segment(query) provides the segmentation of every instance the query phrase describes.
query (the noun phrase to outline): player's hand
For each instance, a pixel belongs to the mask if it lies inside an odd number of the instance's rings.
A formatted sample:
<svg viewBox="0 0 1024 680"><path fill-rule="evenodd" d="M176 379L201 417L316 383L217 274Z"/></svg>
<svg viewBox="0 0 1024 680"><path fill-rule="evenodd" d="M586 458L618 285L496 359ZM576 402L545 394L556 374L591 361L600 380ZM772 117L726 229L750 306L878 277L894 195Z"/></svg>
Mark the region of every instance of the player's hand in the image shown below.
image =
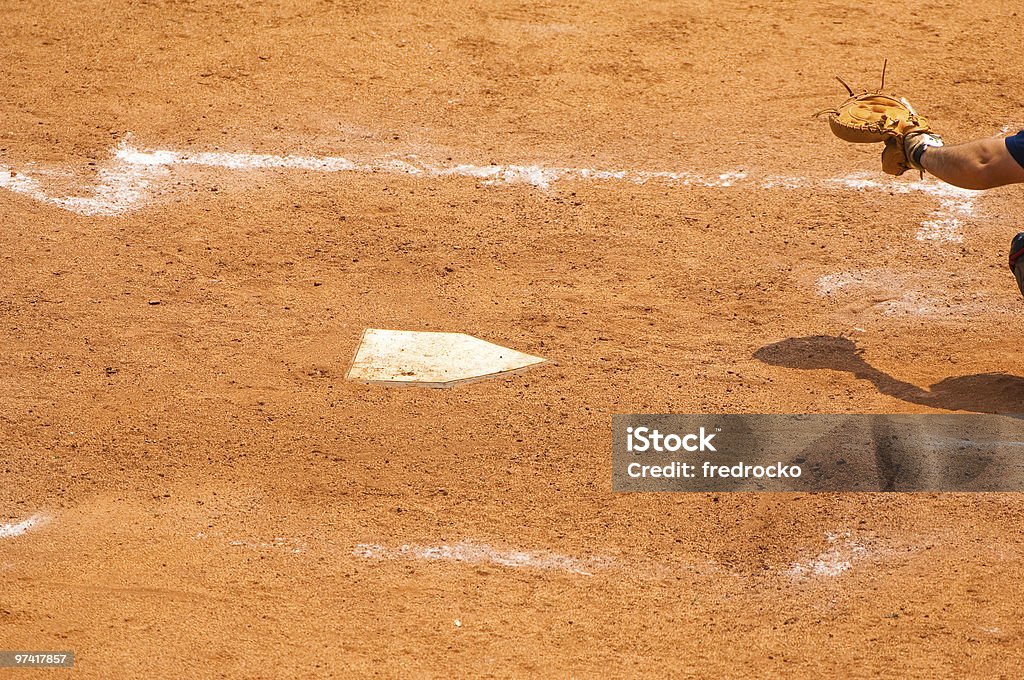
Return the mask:
<svg viewBox="0 0 1024 680"><path fill-rule="evenodd" d="M940 136L931 132L918 131L909 132L903 136L897 136L886 139L881 158L882 168L887 174L898 176L910 169L915 169L923 172L924 168L921 164L921 158L928 147L944 146Z"/></svg>
<svg viewBox="0 0 1024 680"><path fill-rule="evenodd" d="M903 146L902 140L895 138L890 138L885 141L881 157L882 168L885 173L896 176L901 175L909 169Z"/></svg>

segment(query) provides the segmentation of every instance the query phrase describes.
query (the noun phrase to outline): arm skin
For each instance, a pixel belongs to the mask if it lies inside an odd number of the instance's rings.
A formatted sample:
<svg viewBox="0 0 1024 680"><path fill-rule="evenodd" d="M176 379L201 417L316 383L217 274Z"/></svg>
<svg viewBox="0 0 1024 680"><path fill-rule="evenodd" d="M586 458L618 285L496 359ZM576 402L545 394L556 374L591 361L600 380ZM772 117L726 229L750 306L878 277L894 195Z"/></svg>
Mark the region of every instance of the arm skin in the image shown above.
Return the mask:
<svg viewBox="0 0 1024 680"><path fill-rule="evenodd" d="M1014 183L1024 183L1024 169L1009 152L1003 139L991 138L969 142L954 146L928 148L920 160L926 171L943 181L958 187L975 190L982 190Z"/></svg>

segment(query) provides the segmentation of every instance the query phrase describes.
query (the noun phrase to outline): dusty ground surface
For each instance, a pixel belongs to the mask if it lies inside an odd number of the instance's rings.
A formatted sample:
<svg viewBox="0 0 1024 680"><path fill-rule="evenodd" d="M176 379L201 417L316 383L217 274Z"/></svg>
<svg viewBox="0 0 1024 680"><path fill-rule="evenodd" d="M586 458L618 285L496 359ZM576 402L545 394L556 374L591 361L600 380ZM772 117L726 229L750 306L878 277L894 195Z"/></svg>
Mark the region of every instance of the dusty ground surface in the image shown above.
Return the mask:
<svg viewBox="0 0 1024 680"><path fill-rule="evenodd" d="M1024 643L1020 495L611 495L610 414L626 412L813 412L1024 411L1019 298L1004 262L1009 239L1024 223L1019 188L968 198L914 190L877 172L877 148L843 146L810 114L839 100L835 71L866 86L878 77L880 26L900 27L888 48L891 87L907 94L953 142L1024 124L1023 55L1018 48L1024 20L1015 2L927 2L913 10L888 3L789 2L395 3L11 2L0 7L0 165L39 184L30 192L1 189L0 445L0 648L75 649L79 677L549 676L1017 677ZM171 167L117 214L80 214L40 197L90 196L126 135L140 148L422 160L446 165L503 163L744 176L732 186L568 178L550 186L399 174ZM553 360L524 374L441 391L383 389L343 380L363 328L460 331ZM863 191L832 181L858 172L883 186Z"/></svg>

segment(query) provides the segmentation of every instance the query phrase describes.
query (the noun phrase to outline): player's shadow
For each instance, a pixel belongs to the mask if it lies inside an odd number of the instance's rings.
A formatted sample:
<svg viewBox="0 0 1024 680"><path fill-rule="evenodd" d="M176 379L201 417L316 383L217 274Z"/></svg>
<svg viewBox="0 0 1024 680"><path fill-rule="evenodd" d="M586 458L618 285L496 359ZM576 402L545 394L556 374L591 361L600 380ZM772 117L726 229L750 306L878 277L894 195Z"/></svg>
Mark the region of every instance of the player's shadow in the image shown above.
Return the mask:
<svg viewBox="0 0 1024 680"><path fill-rule="evenodd" d="M809 336L783 340L760 348L753 354L755 358L767 364L805 370L829 369L849 372L858 378L870 381L882 393L912 403L941 409L1003 414L1024 414L1024 378L1002 373L987 373L946 378L926 389L898 379L872 366L864 360L861 350L849 338L830 336Z"/></svg>

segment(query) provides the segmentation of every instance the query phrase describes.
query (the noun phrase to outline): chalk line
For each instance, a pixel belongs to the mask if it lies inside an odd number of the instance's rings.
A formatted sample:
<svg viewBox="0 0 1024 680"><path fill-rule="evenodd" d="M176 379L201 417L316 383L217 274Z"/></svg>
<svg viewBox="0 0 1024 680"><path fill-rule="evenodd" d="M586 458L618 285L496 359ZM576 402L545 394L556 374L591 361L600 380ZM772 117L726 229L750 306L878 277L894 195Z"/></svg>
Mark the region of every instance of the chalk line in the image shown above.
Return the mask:
<svg viewBox="0 0 1024 680"><path fill-rule="evenodd" d="M443 544L428 546L406 544L391 548L373 544L358 544L353 551L354 556L367 559L388 560L398 559L455 562L473 564L490 564L510 568L527 568L562 571L578 575L591 576L595 570L608 568L614 565L614 559L605 557L575 558L550 552L536 552L512 549L500 549L483 542L462 541L451 545Z"/></svg>
<svg viewBox="0 0 1024 680"><path fill-rule="evenodd" d="M826 541L830 547L826 550L815 556L808 559L792 563L785 573L789 577L795 579L803 579L815 577L837 577L853 568L855 563L870 558L872 553L866 545L854 539L849 531L843 532L826 534Z"/></svg>
<svg viewBox="0 0 1024 680"><path fill-rule="evenodd" d="M938 205L921 223L916 236L919 240L962 242L962 221L974 215L978 193L930 181L879 180L863 174L821 179L796 176L758 175L747 170L729 169L718 172L669 171L581 168L535 164L493 164L479 165L468 163L440 164L412 155L388 154L378 158L359 161L339 156L312 156L143 149L134 145L129 134L114 148L110 158L91 183L83 183L75 196L51 195L38 180L25 173L0 165L0 188L85 216L116 216L143 207L172 175L175 168L198 167L239 172L278 169L304 172L390 174L435 178L463 177L476 179L487 186L523 184L547 191L557 182L623 182L638 185L658 183L681 187L728 188L735 187L753 189L868 191L893 194L919 193L937 199Z"/></svg>
<svg viewBox="0 0 1024 680"><path fill-rule="evenodd" d="M687 186L728 187L745 178L747 173L733 170L710 175L700 173L634 170L607 170L536 165L499 164L477 165L465 163L438 165L412 155L401 157L388 156L379 159L357 162L344 157L285 156L228 152L181 152L169 150L144 150L134 147L126 139L114 150L114 158L124 164L147 167L198 166L236 170L287 169L321 172L350 172L396 174L430 177L463 177L479 179L486 184L527 184L540 189L549 189L554 182L566 180L623 180L638 184L661 181Z"/></svg>
<svg viewBox="0 0 1024 680"><path fill-rule="evenodd" d="M407 544L390 547L377 544L357 544L351 553L354 557L371 560L407 560L473 564L489 564L509 568L527 568L559 571L582 576L592 576L599 571L628 571L633 574L643 574L651 578L663 577L683 570L693 573L722 573L721 567L713 561L703 565L688 564L684 566L665 563L627 563L617 558L594 556L578 558L547 551L531 551L495 547L484 542L465 540L452 544L421 545ZM849 531L835 531L825 533L826 549L815 555L794 561L787 566L770 570L773 574L797 581L803 581L814 578L836 578L854 569L860 563L877 562L893 551L872 538L862 538Z"/></svg>
<svg viewBox="0 0 1024 680"><path fill-rule="evenodd" d="M0 539L17 537L22 535L32 529L37 528L46 523L47 517L37 513L18 523L12 523L0 524Z"/></svg>

